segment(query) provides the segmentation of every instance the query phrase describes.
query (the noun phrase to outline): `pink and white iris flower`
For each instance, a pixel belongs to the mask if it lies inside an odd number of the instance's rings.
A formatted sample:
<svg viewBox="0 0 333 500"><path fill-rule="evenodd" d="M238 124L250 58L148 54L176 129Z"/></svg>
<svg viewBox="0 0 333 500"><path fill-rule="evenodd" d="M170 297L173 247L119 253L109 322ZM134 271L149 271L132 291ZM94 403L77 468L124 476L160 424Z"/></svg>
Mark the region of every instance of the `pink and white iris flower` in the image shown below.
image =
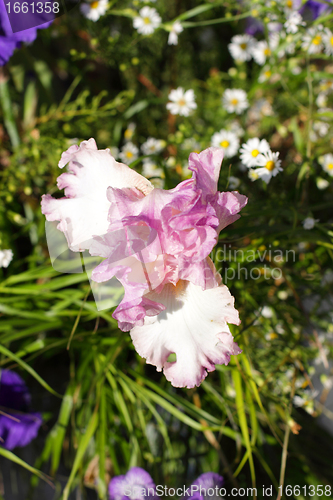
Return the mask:
<svg viewBox="0 0 333 500"><path fill-rule="evenodd" d="M103 257L104 261L93 270L92 279L97 282L106 282L115 276L124 285L125 295L113 314L121 330L129 331L137 352L166 376L173 386L190 388L200 385L208 373L215 370L215 364L228 364L230 356L242 352L233 339L227 323L240 324L238 312L234 307L234 300L208 256L216 244L221 230L238 219L240 210L247 204L247 198L237 192L218 192L217 187L223 155L222 149L211 147L200 153L191 153L188 164L193 176L171 190L155 189L149 181L126 165L116 162L108 150L98 150L94 139L70 147L62 156L59 165L61 169L69 162L68 171L58 178L58 187L65 190L65 197L57 199L45 194L42 200L42 211L48 221L59 221L58 229L64 232L70 249L77 251L88 249L91 255ZM170 354L176 355L176 361L170 361Z"/></svg>

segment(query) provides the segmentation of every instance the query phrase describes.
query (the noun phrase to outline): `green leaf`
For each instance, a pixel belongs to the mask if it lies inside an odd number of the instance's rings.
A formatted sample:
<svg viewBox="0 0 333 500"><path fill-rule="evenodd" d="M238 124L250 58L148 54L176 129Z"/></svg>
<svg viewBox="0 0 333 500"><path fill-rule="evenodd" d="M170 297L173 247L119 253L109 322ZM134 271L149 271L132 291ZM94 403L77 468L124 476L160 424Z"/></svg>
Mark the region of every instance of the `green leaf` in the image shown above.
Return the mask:
<svg viewBox="0 0 333 500"><path fill-rule="evenodd" d="M96 407L91 417L89 424L85 433L81 438L69 478L64 490L63 495L63 500L68 500L69 495L72 484L75 478L77 472L82 463L83 458L89 443L94 434L98 424L98 412Z"/></svg>
<svg viewBox="0 0 333 500"><path fill-rule="evenodd" d="M13 453L11 451L7 450L0 446L0 455L17 464L28 470L30 472L34 474L54 488L54 485L50 478L47 476L42 472L26 463L25 461L18 457Z"/></svg>
<svg viewBox="0 0 333 500"><path fill-rule="evenodd" d="M60 398L64 397L58 393L49 386L37 373L32 367L19 358L14 354L6 348L0 344L0 352L17 363L36 379L42 386L52 394Z"/></svg>

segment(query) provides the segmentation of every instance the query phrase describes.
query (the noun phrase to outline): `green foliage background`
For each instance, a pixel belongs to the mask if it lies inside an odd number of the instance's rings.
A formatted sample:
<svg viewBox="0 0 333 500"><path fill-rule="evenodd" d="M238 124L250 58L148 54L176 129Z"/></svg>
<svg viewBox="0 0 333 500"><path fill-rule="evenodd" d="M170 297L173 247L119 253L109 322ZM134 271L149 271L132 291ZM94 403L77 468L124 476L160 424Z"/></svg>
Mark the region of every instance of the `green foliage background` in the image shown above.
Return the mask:
<svg viewBox="0 0 333 500"><path fill-rule="evenodd" d="M18 370L34 389L35 403L44 413L45 423L35 446L39 456L34 464L22 461L20 450L14 455L0 447L0 454L33 471L28 498L33 498L40 478L55 483L54 498L68 499L71 490L80 488L83 496L94 490L97 498L106 499L109 477L124 473L134 464L149 470L156 484L175 486L191 483L201 472L214 471L224 475L227 488L257 486L260 499L262 485L333 485L332 457L333 439L315 420L322 413L332 420L332 412L325 406L326 388L314 402L310 391L316 365L312 360L332 358L332 306L321 307L331 292L331 284L321 284L324 273L332 267L333 249L332 210L332 180L326 191L318 190L315 179L323 174L317 158L332 151L332 130L315 144L309 143L309 130L318 113L314 103L321 81L332 77L332 64L327 55L311 58L299 49L294 56L276 60L275 71L282 77L272 82L258 83L260 68L253 63L235 65L226 47L233 35L244 31L244 20L254 5L230 1L172 1L155 4L165 24L150 37L141 36L132 28L132 19L142 4L110 1L108 13L95 23L84 18L77 8L55 21L48 30L40 30L36 42L17 51L2 72L1 83L2 125L0 129L0 248L13 248L14 258L8 269L0 269L0 366ZM129 122L136 122L134 143L141 144L150 136L166 140L166 149L155 160L165 171L165 188L172 188L187 174L183 167L190 151L182 146L192 138L204 149L209 146L212 134L232 122L220 103L224 90L229 87L246 89L251 104L264 97L273 105L274 114L251 123L245 113L238 119L247 136L266 137L273 148L280 151L284 169L267 187L260 180L253 183L237 168L237 161L224 161L219 183L220 190L227 190L230 173L240 179L239 191L250 198L240 220L221 233L219 248L255 252L257 261L250 262L240 253L227 269L280 268L283 279L246 279L246 272L228 282L243 324L231 329L243 352L226 366L218 366L196 390L176 389L135 353L129 335L119 331L110 311L97 311L86 273L62 275L51 269L45 237L45 220L40 210L41 194L55 192L59 156L75 139L80 141L95 137L99 148L122 147ZM180 86L194 89L199 109L189 118L169 116L166 109L170 89ZM185 28L176 47L167 45L168 24L180 15ZM294 251L294 258L276 262L261 255L269 250ZM292 405L294 394L309 394L310 414ZM310 215L320 220L312 231L305 230L300 222ZM219 262L217 248L211 256L224 277L227 264ZM258 2L259 18L264 19L268 9ZM304 301L315 297L316 308L309 310ZM264 305L272 309L271 318L260 315ZM323 377L332 377L332 365L326 364ZM63 491L60 485L60 468L67 481ZM325 116L331 125L333 113L328 109ZM141 171L141 158L131 166ZM302 68L297 76L292 71L297 64ZM330 14L324 24L330 26L333 18Z"/></svg>

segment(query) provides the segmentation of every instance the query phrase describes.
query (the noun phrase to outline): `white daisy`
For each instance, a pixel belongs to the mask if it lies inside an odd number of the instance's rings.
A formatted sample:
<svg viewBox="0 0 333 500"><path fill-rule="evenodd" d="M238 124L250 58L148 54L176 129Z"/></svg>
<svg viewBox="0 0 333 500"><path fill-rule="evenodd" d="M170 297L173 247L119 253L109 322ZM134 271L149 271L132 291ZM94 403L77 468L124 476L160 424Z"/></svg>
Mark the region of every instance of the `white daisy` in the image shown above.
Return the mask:
<svg viewBox="0 0 333 500"><path fill-rule="evenodd" d="M321 190L325 190L329 186L329 182L327 180L320 177L317 177L316 180L316 184L318 189Z"/></svg>
<svg viewBox="0 0 333 500"><path fill-rule="evenodd" d="M333 33L327 27L325 30L325 35L324 33L323 39L325 51L326 54L333 56Z"/></svg>
<svg viewBox="0 0 333 500"><path fill-rule="evenodd" d="M325 137L328 134L330 126L329 125L327 122L319 121L315 121L313 124L313 131L311 131L311 140L313 140L312 137L314 137L314 141L318 140L317 139L317 136L321 137Z"/></svg>
<svg viewBox="0 0 333 500"><path fill-rule="evenodd" d="M261 179L268 184L273 176L276 176L282 169L280 166L282 161L278 159L279 151L274 153L270 150L262 154L258 155L257 160L257 165L261 165L261 168L256 168L256 172Z"/></svg>
<svg viewBox="0 0 333 500"><path fill-rule="evenodd" d="M223 96L222 103L224 107L228 113L232 113L241 114L244 110L248 108L249 104L247 98L246 92L241 89L226 89Z"/></svg>
<svg viewBox="0 0 333 500"><path fill-rule="evenodd" d="M267 42L263 40L256 43L254 45L252 49L252 55L255 61L260 65L265 65L267 58L271 57L272 51Z"/></svg>
<svg viewBox="0 0 333 500"><path fill-rule="evenodd" d="M162 168L158 166L155 162L150 159L143 159L142 175L147 178L158 177L164 178L164 172Z"/></svg>
<svg viewBox="0 0 333 500"><path fill-rule="evenodd" d="M217 132L212 136L211 143L213 147L218 147L223 149L225 157L228 158L235 156L238 150L239 146L239 139L235 133L223 129Z"/></svg>
<svg viewBox="0 0 333 500"><path fill-rule="evenodd" d="M259 155L267 152L271 149L268 143L265 139L259 140L259 138L252 138L242 145L242 147L240 150L240 158L243 164L247 166L247 167L251 167L258 166L258 159Z"/></svg>
<svg viewBox="0 0 333 500"><path fill-rule="evenodd" d="M302 48L308 52L309 54L313 54L320 53L324 47L323 43L325 34L323 30L323 25L317 25L319 26L309 28L305 34L302 39Z"/></svg>
<svg viewBox="0 0 333 500"><path fill-rule="evenodd" d="M248 176L252 182L259 179L259 175L258 175L256 170L252 169L251 168L248 172Z"/></svg>
<svg viewBox="0 0 333 500"><path fill-rule="evenodd" d="M258 79L259 83L262 83L270 79L272 75L272 71L270 67L269 66L265 66L262 71Z"/></svg>
<svg viewBox="0 0 333 500"><path fill-rule="evenodd" d="M326 94L332 92L333 88L333 80L325 79L324 79L320 82L319 87L319 91Z"/></svg>
<svg viewBox="0 0 333 500"><path fill-rule="evenodd" d="M185 93L183 87L179 87L170 92L168 97L171 102L167 103L166 107L170 112L170 113L174 115L189 116L192 110L196 109L197 105L195 102L195 97L193 89L189 89Z"/></svg>
<svg viewBox="0 0 333 500"><path fill-rule="evenodd" d="M142 144L141 149L144 155L150 155L159 153L163 149L165 145L165 141L149 137L146 142Z"/></svg>
<svg viewBox="0 0 333 500"><path fill-rule="evenodd" d="M333 177L333 154L329 153L319 158L319 162L321 165L324 171L328 173L329 175Z"/></svg>
<svg viewBox="0 0 333 500"><path fill-rule="evenodd" d="M145 35L149 35L153 33L157 27L158 28L161 23L161 18L155 8L150 7L146 6L139 11L139 15L133 19L133 26L137 29L138 33Z"/></svg>
<svg viewBox="0 0 333 500"><path fill-rule="evenodd" d="M172 28L169 34L168 40L168 44L171 45L177 45L178 43L178 34L180 34L183 30L183 28L180 22L179 21L175 21L172 26Z"/></svg>
<svg viewBox="0 0 333 500"><path fill-rule="evenodd" d="M316 102L317 106L320 108L325 108L327 105L327 93L325 92L320 92L317 97Z"/></svg>
<svg viewBox="0 0 333 500"><path fill-rule="evenodd" d="M299 12L295 11L293 11L290 15L287 20L284 24L285 29L286 27L286 32L294 34L298 32L299 26L305 26L306 24L303 20L303 19Z"/></svg>
<svg viewBox="0 0 333 500"><path fill-rule="evenodd" d="M80 9L84 16L90 20L93 21L97 21L100 17L104 15L108 7L108 0L97 0L90 3L83 3L80 5Z"/></svg>
<svg viewBox="0 0 333 500"><path fill-rule="evenodd" d="M302 3L302 0L282 0L281 5L281 7L283 7L286 14L287 15L300 8Z"/></svg>
<svg viewBox="0 0 333 500"><path fill-rule="evenodd" d="M313 229L314 226L316 222L319 222L319 219L315 219L311 217L307 217L302 221L303 227L304 229L309 230Z"/></svg>
<svg viewBox="0 0 333 500"><path fill-rule="evenodd" d="M262 119L263 117L268 116L272 116L274 113L273 109L270 103L267 99L259 99L250 109L248 112L248 117L250 121L258 121Z"/></svg>
<svg viewBox="0 0 333 500"><path fill-rule="evenodd" d="M243 128L241 126L238 121L234 120L226 128L238 136L236 137L242 137L244 134L245 133Z"/></svg>
<svg viewBox="0 0 333 500"><path fill-rule="evenodd" d="M228 46L231 56L236 60L242 62L248 61L253 57L251 52L254 45L254 38L247 34L243 35L237 35L231 38L231 42Z"/></svg>
<svg viewBox="0 0 333 500"><path fill-rule="evenodd" d="M129 123L124 133L124 137L125 141L131 141L135 132L136 126L136 124L132 122L130 123Z"/></svg>
<svg viewBox="0 0 333 500"><path fill-rule="evenodd" d="M238 188L240 184L240 180L236 177L234 176L230 176L229 178L229 182L228 187L230 190L234 190Z"/></svg>
<svg viewBox="0 0 333 500"><path fill-rule="evenodd" d="M127 142L123 147L120 153L119 152L119 157L124 163L129 164L136 160L138 157L139 150L138 149L132 142Z"/></svg>
<svg viewBox="0 0 333 500"><path fill-rule="evenodd" d="M12 261L13 255L13 251L10 249L6 249L4 250L0 250L0 268L7 268L11 261Z"/></svg>

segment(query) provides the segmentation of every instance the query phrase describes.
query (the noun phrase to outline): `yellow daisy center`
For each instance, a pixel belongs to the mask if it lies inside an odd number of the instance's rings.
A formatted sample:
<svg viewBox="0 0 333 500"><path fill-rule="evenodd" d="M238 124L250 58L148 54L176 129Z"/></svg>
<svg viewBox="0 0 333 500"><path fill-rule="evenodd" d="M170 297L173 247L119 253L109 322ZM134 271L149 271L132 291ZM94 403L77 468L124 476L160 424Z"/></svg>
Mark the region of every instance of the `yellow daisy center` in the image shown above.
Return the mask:
<svg viewBox="0 0 333 500"><path fill-rule="evenodd" d="M98 7L99 3L98 1L95 1L90 4L91 9L96 9Z"/></svg>
<svg viewBox="0 0 333 500"><path fill-rule="evenodd" d="M182 99L179 99L178 104L180 106L185 106L186 104L186 102L184 98L180 98Z"/></svg>
<svg viewBox="0 0 333 500"><path fill-rule="evenodd" d="M227 148L229 146L229 142L227 140L223 140L222 142L221 140L220 146L223 148Z"/></svg>
<svg viewBox="0 0 333 500"><path fill-rule="evenodd" d="M292 8L293 7L293 3L292 0L287 0L286 4L288 8Z"/></svg>
<svg viewBox="0 0 333 500"><path fill-rule="evenodd" d="M333 35L330 39L330 43L333 47Z"/></svg>
<svg viewBox="0 0 333 500"><path fill-rule="evenodd" d="M241 49L244 50L247 48L247 43L241 43L240 46Z"/></svg>
<svg viewBox="0 0 333 500"><path fill-rule="evenodd" d="M133 153L131 151L127 151L126 153L126 157L129 159L133 157Z"/></svg>
<svg viewBox="0 0 333 500"><path fill-rule="evenodd" d="M267 78L271 78L270 77L272 74L273 73L269 70L268 70L264 72L264 76Z"/></svg>
<svg viewBox="0 0 333 500"><path fill-rule="evenodd" d="M267 170L268 169L270 171L274 170L275 166L275 162L271 160L269 160L266 164L265 166Z"/></svg>
<svg viewBox="0 0 333 500"><path fill-rule="evenodd" d="M144 24L150 24L151 22L150 18L149 17L145 17L143 18Z"/></svg>
<svg viewBox="0 0 333 500"><path fill-rule="evenodd" d="M233 105L237 105L238 103L238 99L234 98L231 100L231 104Z"/></svg>
<svg viewBox="0 0 333 500"><path fill-rule="evenodd" d="M264 51L264 55L267 56L271 55L271 50L268 48L267 47Z"/></svg>
<svg viewBox="0 0 333 500"><path fill-rule="evenodd" d="M257 157L259 153L260 152L256 149L252 150L251 154L253 157Z"/></svg>
<svg viewBox="0 0 333 500"><path fill-rule="evenodd" d="M321 35L317 34L319 35L317 35L313 38L312 42L314 45L318 45L320 44L322 39Z"/></svg>
<svg viewBox="0 0 333 500"><path fill-rule="evenodd" d="M132 130L128 129L126 129L124 135L125 138L128 139L132 138L133 134Z"/></svg>
<svg viewBox="0 0 333 500"><path fill-rule="evenodd" d="M327 166L328 169L331 170L333 169L333 163L329 163Z"/></svg>

